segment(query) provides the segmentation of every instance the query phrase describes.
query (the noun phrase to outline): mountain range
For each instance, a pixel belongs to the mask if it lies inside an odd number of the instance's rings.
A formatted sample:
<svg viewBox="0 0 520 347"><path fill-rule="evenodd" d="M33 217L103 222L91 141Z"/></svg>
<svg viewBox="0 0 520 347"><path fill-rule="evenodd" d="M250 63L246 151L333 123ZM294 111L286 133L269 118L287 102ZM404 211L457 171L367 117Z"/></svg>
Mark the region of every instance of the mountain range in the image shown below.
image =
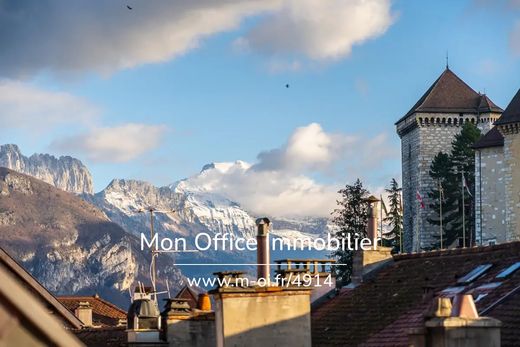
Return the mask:
<svg viewBox="0 0 520 347"><path fill-rule="evenodd" d="M257 216L241 207L240 203L197 184L204 175L210 174L212 170L223 170L234 165L246 165L242 162L228 163L212 163L204 166L199 174L163 187L156 187L147 182L129 179L113 179L106 188L97 193L93 193L92 177L87 167L78 160L70 157L56 157L46 154L34 154L29 157L24 156L16 145L2 145L0 149L0 165L38 179L70 193L70 199L74 198L74 203L83 200L83 208L94 211L100 220L96 225L111 225L110 229L104 229L109 236L113 231L118 240L124 239L129 250L140 246L138 238L141 233L149 234L150 226L150 216L147 210L152 206L156 211L154 215L154 230L162 237L183 237L192 242L197 234L203 232L213 235L217 233L229 233L237 237L251 238L256 234L255 220ZM166 265L165 269L158 266L159 274L180 278L180 273L176 273L174 264L189 263L205 264L228 263L254 263L255 256L254 252L221 251L208 251L193 253L174 253L160 256L159 261ZM325 218L274 218L272 235L287 241L302 237L323 237L331 229L330 224ZM206 275L225 268L217 266L181 266L182 274L187 276ZM67 284L68 278L72 279L74 272L70 270L50 274L38 269L33 269L38 279L47 284L52 276ZM35 245L28 244L23 247L13 244L11 249L15 249L19 259L30 265L32 250ZM114 277L117 271L115 266L114 273L106 272L98 276L111 278L125 284L116 286L119 291L127 289L132 278L129 274ZM279 254L284 257L325 256L323 252L298 252ZM78 255L82 252L73 251L79 258L72 257L68 261L79 269L88 262L87 258ZM75 293L88 289L86 285L75 286L71 285L59 287ZM74 238L78 239L79 228L72 229L69 236L62 238L72 245ZM48 216L53 216L56 202L52 201L47 204ZM66 234L66 228L55 226L57 235ZM92 244L80 243L79 248L88 249ZM53 237L42 241L58 245ZM131 260L133 264L145 265L145 261ZM47 255L47 259L36 258L40 263L50 262ZM41 230L48 230L54 228L52 223ZM32 218L32 212L24 212L28 219ZM239 269L244 270L253 270L253 266ZM104 283L113 287L116 282ZM64 261L61 265L68 268ZM94 274L84 273L87 277ZM54 290L52 284L49 289Z"/></svg>

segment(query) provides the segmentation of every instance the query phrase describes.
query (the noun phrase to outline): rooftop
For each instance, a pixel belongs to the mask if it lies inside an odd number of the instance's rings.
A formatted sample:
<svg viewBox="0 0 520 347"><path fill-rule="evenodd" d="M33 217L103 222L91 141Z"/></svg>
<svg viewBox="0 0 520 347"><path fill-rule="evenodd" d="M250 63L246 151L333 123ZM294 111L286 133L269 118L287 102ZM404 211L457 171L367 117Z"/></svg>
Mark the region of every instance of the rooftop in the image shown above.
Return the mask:
<svg viewBox="0 0 520 347"><path fill-rule="evenodd" d="M79 306L80 302L88 302L92 308L92 319L94 326L118 326L122 321L126 321L127 315L126 311L107 301L102 299L97 295L92 296L61 296L57 298L68 310L74 313L75 309Z"/></svg>
<svg viewBox="0 0 520 347"><path fill-rule="evenodd" d="M520 122L520 89L513 98L502 115L495 123L495 125L501 125Z"/></svg>
<svg viewBox="0 0 520 347"><path fill-rule="evenodd" d="M500 245L399 255L394 257L394 262L383 268L371 278L353 289L342 291L339 295L312 311L312 330L313 346L337 345L346 346L408 346L408 329L422 326L424 314L436 296L451 296L457 293L473 294L479 314L502 320L502 346L520 346L519 318L514 309L520 307L520 271L508 271L506 276L497 276L520 261L520 241ZM477 267L490 264L481 268L475 272ZM472 272L472 276L466 276Z"/></svg>
<svg viewBox="0 0 520 347"><path fill-rule="evenodd" d="M486 95L478 93L474 90L447 67L440 76L417 102L397 123L401 122L409 116L417 112L430 113L470 113L474 114L490 112L500 113L504 111L490 100Z"/></svg>
<svg viewBox="0 0 520 347"><path fill-rule="evenodd" d="M480 149L494 147L502 147L504 144L504 138L502 134L498 131L497 127L494 127L489 131L476 142L473 146L474 149Z"/></svg>

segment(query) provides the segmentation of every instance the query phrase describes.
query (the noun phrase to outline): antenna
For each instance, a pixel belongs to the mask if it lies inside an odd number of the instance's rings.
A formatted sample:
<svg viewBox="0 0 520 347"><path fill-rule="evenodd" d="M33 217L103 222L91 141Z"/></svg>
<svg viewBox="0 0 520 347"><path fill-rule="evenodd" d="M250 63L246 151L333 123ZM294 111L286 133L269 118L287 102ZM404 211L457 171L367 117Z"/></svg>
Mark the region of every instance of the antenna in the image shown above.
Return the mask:
<svg viewBox="0 0 520 347"><path fill-rule="evenodd" d="M449 69L449 52L447 49L446 54L446 69Z"/></svg>

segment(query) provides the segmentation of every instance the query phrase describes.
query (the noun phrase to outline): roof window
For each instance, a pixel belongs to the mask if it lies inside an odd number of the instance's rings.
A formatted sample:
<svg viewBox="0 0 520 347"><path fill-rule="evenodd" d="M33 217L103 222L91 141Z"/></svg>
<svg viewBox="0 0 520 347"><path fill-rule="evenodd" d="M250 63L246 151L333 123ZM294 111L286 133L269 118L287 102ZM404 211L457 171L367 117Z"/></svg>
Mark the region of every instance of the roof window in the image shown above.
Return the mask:
<svg viewBox="0 0 520 347"><path fill-rule="evenodd" d="M496 276L496 278L504 278L510 275L520 268L520 262L517 262L505 269Z"/></svg>
<svg viewBox="0 0 520 347"><path fill-rule="evenodd" d="M483 274L490 268L492 267L492 264L484 264L478 266L470 272L464 276L460 278L457 282L460 283L469 283L475 280Z"/></svg>

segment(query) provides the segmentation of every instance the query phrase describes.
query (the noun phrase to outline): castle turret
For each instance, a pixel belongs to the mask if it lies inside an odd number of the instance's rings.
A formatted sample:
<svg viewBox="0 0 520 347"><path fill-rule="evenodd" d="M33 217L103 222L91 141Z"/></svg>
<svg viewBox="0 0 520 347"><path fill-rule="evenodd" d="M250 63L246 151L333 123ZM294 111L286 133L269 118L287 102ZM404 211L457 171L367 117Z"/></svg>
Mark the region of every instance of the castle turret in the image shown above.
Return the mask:
<svg viewBox="0 0 520 347"><path fill-rule="evenodd" d="M516 241L520 240L520 89L514 97L500 118L495 124L504 138L504 150L505 176L505 197L506 219L506 237L507 241Z"/></svg>
<svg viewBox="0 0 520 347"><path fill-rule="evenodd" d="M430 202L427 194L432 188L434 184L429 175L430 166L436 154L442 151L448 154L451 150L451 144L456 135L461 131L461 126L467 122L474 123L485 133L500 116L502 109L493 103L487 96L476 92L450 70L448 67L419 100L396 124L397 132L401 138L402 158L402 170L404 213L404 250L410 251L429 246L437 240L433 237L439 233L439 227L428 224L427 219L433 213L429 207ZM425 208L421 209L416 199L417 193L422 197Z"/></svg>

